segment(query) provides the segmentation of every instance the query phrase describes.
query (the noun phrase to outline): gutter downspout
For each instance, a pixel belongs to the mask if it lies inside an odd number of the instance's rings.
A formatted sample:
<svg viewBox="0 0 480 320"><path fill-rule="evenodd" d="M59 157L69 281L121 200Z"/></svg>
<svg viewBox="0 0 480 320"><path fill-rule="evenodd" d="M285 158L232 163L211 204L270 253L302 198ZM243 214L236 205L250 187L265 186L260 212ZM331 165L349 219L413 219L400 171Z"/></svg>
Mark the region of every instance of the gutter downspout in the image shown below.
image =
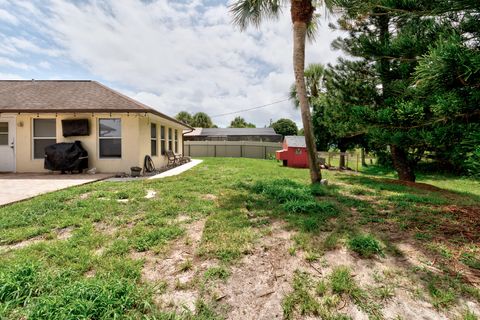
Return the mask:
<svg viewBox="0 0 480 320"><path fill-rule="evenodd" d="M184 135L192 132L196 129L192 128L191 127L190 131L186 132L183 132L183 129L182 132L182 155L185 156L184 141L185 143Z"/></svg>

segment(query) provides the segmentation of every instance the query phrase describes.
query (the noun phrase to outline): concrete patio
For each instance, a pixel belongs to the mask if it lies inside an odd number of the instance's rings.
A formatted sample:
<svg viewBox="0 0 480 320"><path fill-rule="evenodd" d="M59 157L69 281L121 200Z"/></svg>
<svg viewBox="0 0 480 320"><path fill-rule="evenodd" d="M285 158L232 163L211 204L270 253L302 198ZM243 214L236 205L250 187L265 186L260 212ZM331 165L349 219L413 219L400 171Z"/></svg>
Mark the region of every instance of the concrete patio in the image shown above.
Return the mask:
<svg viewBox="0 0 480 320"><path fill-rule="evenodd" d="M31 173L19 173L15 174L11 173L0 173L0 206L31 198L42 194L92 182L105 179L114 175L112 174L96 174L92 175L88 174L69 174L47 173L43 174Z"/></svg>

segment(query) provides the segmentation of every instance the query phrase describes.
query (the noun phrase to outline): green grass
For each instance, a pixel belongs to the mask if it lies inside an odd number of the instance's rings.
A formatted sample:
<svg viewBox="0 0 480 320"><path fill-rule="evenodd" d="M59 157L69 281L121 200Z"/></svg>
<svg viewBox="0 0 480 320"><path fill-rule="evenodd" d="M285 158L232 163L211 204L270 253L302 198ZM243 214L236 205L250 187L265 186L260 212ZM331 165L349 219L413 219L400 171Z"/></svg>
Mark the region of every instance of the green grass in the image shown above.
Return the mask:
<svg viewBox="0 0 480 320"><path fill-rule="evenodd" d="M375 255L383 256L383 251L379 242L376 238L369 234L364 235L356 235L352 237L348 240L348 247L353 251L357 253L361 256L365 258L369 258Z"/></svg>
<svg viewBox="0 0 480 320"><path fill-rule="evenodd" d="M175 268L180 273L196 269L197 260L213 260L217 266L203 271L203 284L226 280L231 273L231 267L254 248L262 237L267 237L271 221L283 220L294 235L287 254L304 256L312 265L320 265L325 252L346 246L364 256L381 255L396 255L394 243L388 238L401 234L402 240L415 240L428 252L438 257L437 266L446 272L440 279L421 269L421 287L435 306L447 311L461 296L480 301L480 292L459 277L451 276L450 262L462 263L467 268L478 269L480 246L462 215L443 210L445 206L470 207L479 205L478 181L449 177L420 176L420 182L430 182L449 191L432 191L391 183L371 174L355 174L323 171L330 184L310 186L308 171L283 167L275 161L215 158L205 159L204 163L181 175L160 180L133 181L128 183L100 182L59 191L0 208L0 318L41 319L96 318L218 319L226 315L216 301L207 295L200 298L195 312L163 310L154 303L155 293L173 287L175 283L152 284L142 280L143 259L133 258L141 252L162 259L174 242L184 242L190 221L205 220L205 227L197 250L192 257ZM300 272L294 274L293 293L286 295L283 304L285 318L293 318L299 314L321 316L325 319L348 319L337 309L343 295L350 299L369 315L377 315L378 304L391 297L391 287L377 287L374 296L359 287L347 269L335 269L333 273L320 280ZM7 250L6 246L34 238L38 242L13 250ZM72 228L71 237L60 241L56 235L64 228ZM154 190L158 196L154 199L145 199L148 190ZM204 194L215 194L217 201L206 200ZM190 290L202 285L202 281L192 281ZM366 233L375 234L378 238L357 236Z"/></svg>

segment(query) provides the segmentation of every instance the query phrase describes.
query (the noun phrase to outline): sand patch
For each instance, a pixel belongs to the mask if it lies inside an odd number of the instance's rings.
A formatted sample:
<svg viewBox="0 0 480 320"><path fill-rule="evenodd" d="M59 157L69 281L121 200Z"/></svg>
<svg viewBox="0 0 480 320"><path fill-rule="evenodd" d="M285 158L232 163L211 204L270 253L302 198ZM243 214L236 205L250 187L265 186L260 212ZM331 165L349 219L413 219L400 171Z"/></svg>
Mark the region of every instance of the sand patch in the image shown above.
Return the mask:
<svg viewBox="0 0 480 320"><path fill-rule="evenodd" d="M107 223L103 221L98 222L94 223L94 227L96 231L110 236L115 234L118 229L117 227Z"/></svg>
<svg viewBox="0 0 480 320"><path fill-rule="evenodd" d="M146 282L154 282L165 281L168 286L166 292L155 296L154 300L160 307L175 311L183 311L187 309L194 312L195 303L198 298L198 293L191 283L195 276L208 268L211 264L199 261L195 256L196 249L198 248L203 232L205 220L199 220L188 224L185 237L179 239L172 244L165 255L157 255L152 252L134 252L129 256L134 259L143 259L145 262L142 271L142 280ZM192 261L191 269L187 270L182 270L182 268L188 261Z"/></svg>
<svg viewBox="0 0 480 320"><path fill-rule="evenodd" d="M33 237L29 239L12 244L8 245L4 245L0 246L0 252L7 252L7 251L20 249L35 244L43 242L48 242L53 241L46 238L46 235L41 235L39 236ZM74 229L73 227L66 227L64 228L60 228L53 231L56 236L56 240L66 240L70 238Z"/></svg>
<svg viewBox="0 0 480 320"><path fill-rule="evenodd" d="M65 240L69 239L72 235L72 233L74 229L73 227L65 227L67 228L58 229L55 231L57 235L57 239L60 240Z"/></svg>
<svg viewBox="0 0 480 320"><path fill-rule="evenodd" d="M92 192L86 192L88 193L84 193L79 196L79 199L84 200L89 199L92 194Z"/></svg>
<svg viewBox="0 0 480 320"><path fill-rule="evenodd" d="M292 290L291 285L294 270L308 267L300 253L293 257L288 253L288 249L291 245L291 232L284 230L284 224L276 221L272 226L272 232L263 238L259 244L253 249L251 254L247 255L236 265L232 267L229 279L224 283L218 283L215 289L222 298L221 302L227 304L229 311L227 319L280 319L284 316L281 304L284 296Z"/></svg>
<svg viewBox="0 0 480 320"><path fill-rule="evenodd" d="M215 201L218 197L216 195L212 194L205 194L204 196L203 194L201 198L204 200L206 200Z"/></svg>
<svg viewBox="0 0 480 320"><path fill-rule="evenodd" d="M156 191L152 190L147 190L147 195L143 198L147 199L151 199L156 197L157 193Z"/></svg>

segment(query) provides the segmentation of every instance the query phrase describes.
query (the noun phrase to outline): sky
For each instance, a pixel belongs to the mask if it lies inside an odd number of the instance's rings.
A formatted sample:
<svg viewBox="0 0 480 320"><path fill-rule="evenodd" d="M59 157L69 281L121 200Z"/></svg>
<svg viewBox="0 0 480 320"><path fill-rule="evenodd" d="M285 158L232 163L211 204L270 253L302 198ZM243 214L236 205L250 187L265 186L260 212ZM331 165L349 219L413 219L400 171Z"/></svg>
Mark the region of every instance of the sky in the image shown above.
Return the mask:
<svg viewBox="0 0 480 320"><path fill-rule="evenodd" d="M301 125L300 112L294 108L290 100L254 110L225 116L220 115L288 99L289 87L293 84L292 51L292 30L288 7L278 20L267 21L258 28L251 27L244 31L232 25L227 2L218 0L181 0L177 1L155 0L146 1L134 0L75 1L55 0L0 0L0 79L89 79L101 82L166 114L173 116L183 110L193 113L201 111L209 114L217 125L225 128L235 116L241 116L260 127L282 118L289 118ZM307 63L334 63L341 53L332 49L330 43L340 35L329 29L328 23L333 21L333 16L320 18L321 23L315 42L308 44L306 52Z"/></svg>

